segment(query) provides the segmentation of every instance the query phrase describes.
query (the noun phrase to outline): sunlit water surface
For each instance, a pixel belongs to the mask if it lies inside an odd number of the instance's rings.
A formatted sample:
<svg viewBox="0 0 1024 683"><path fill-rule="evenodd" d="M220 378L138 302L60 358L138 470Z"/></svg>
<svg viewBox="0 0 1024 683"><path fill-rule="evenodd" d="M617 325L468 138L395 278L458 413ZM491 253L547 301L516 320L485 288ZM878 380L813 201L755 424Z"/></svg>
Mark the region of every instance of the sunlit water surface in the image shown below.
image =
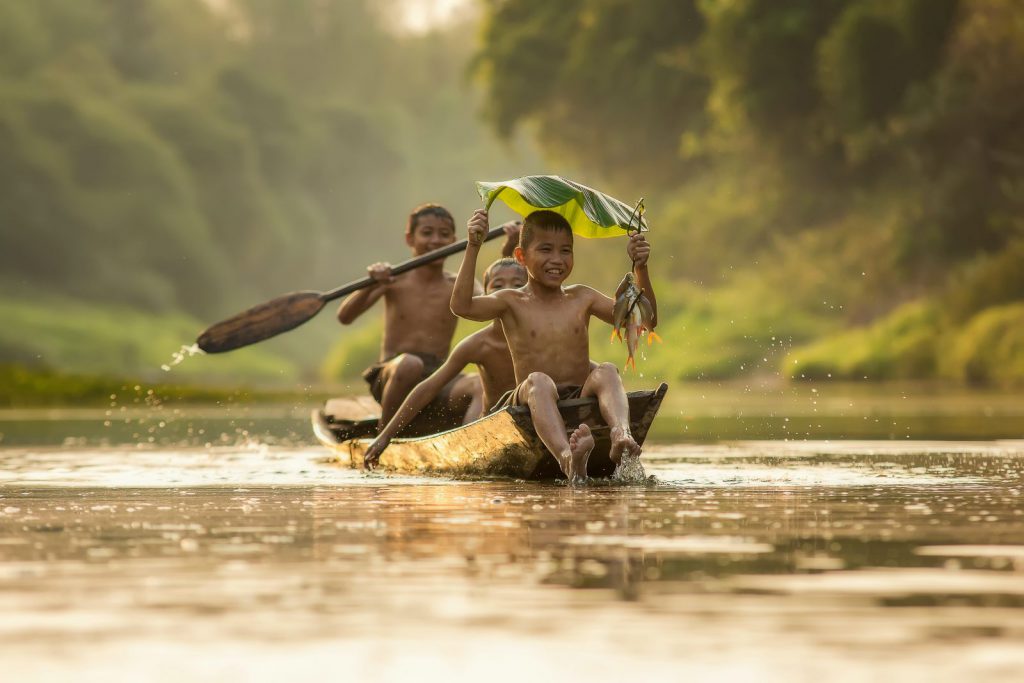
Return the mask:
<svg viewBox="0 0 1024 683"><path fill-rule="evenodd" d="M0 654L3 680L397 680L632 680L862 681L888 679L945 681L1020 680L1024 666L1024 442L747 442L650 446L645 457L651 483L628 486L597 482L582 488L510 481L461 481L362 474L333 466L318 446L268 444L237 437L237 443L181 446L68 444L0 448Z"/></svg>

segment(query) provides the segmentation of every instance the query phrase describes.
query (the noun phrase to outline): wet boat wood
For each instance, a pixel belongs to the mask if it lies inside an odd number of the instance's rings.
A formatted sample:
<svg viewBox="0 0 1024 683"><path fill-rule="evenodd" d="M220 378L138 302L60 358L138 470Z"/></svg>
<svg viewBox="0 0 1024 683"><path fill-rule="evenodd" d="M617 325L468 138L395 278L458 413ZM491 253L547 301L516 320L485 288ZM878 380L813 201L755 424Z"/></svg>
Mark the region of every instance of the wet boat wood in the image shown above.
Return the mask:
<svg viewBox="0 0 1024 683"><path fill-rule="evenodd" d="M522 479L545 480L561 478L561 471L534 431L528 407L510 407L483 417L477 421L428 435L395 439L381 456L379 468L388 472L474 477L509 477ZM314 432L320 442L335 451L340 465L362 469L365 451L376 428L376 417L371 411L373 406L357 399L344 399L337 403L328 402L324 409L314 411L312 417ZM610 445L609 430L601 416L595 398L584 398L559 402L559 408L566 424L572 428L584 423L590 425L597 441L588 465L589 476L610 476L615 468L609 456ZM639 444L643 444L667 390L665 383L653 390L628 393L632 433ZM421 430L428 429L430 420L424 420L417 426Z"/></svg>

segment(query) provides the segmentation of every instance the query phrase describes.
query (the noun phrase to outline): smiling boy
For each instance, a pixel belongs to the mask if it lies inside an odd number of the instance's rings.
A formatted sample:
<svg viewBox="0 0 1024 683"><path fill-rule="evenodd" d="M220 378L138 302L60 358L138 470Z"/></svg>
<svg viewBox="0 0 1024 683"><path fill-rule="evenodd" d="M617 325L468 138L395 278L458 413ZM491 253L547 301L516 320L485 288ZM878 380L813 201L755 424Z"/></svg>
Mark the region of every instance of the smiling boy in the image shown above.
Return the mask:
<svg viewBox="0 0 1024 683"><path fill-rule="evenodd" d="M524 288L474 295L476 261L488 224L487 211L477 210L468 222L469 245L451 296L451 311L457 315L475 321L500 320L513 360L517 386L503 399L502 405L528 405L536 432L570 481L584 479L594 440L588 425L578 425L569 436L557 406L557 400L575 397L596 397L603 417L610 428L611 458L617 465L625 458L639 457L640 449L629 430L628 402L617 368L609 363L592 366L589 357L589 324L591 316L613 325L613 299L585 285L562 286L573 269L573 234L567 220L553 211L534 211L525 220L515 258L527 268L528 282ZM650 300L656 316L656 302L647 268L651 248L642 234L630 236L626 251L633 261L637 283Z"/></svg>
<svg viewBox="0 0 1024 683"><path fill-rule="evenodd" d="M363 374L373 396L381 406L380 429L389 422L405 398L415 385L442 365L449 353L457 322L448 305L456 275L444 270L443 260L439 260L394 277L389 263L376 263L368 266L368 274L377 284L346 297L338 307L337 318L344 325L350 325L383 297L385 322L378 363L369 367ZM414 256L419 256L455 242L455 221L448 210L438 204L424 204L409 214L404 239ZM459 374L439 391L431 409L462 416L479 390L479 382ZM511 251L514 238L518 236L518 225L506 224L507 243L505 249ZM475 291L482 291L474 280Z"/></svg>

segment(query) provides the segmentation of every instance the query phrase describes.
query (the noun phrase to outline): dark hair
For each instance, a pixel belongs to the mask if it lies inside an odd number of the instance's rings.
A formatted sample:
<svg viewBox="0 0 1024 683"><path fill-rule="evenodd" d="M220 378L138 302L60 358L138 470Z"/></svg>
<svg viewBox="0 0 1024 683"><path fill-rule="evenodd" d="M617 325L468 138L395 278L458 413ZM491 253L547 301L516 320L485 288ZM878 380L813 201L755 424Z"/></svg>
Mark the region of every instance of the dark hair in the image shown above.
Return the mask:
<svg viewBox="0 0 1024 683"><path fill-rule="evenodd" d="M414 231L420 217L427 215L432 215L446 220L452 225L453 231L455 228L455 222L451 213L441 205L431 203L427 203L420 206L413 210L409 217L406 230L406 234L412 234Z"/></svg>
<svg viewBox="0 0 1024 683"><path fill-rule="evenodd" d="M493 277L494 272L509 267L514 267L526 273L526 268L512 257L505 257L493 262L485 271L483 275L483 283L485 291Z"/></svg>
<svg viewBox="0 0 1024 683"><path fill-rule="evenodd" d="M558 213L548 210L537 210L526 216L520 236L519 245L524 251L534 239L536 230L546 231L567 232L572 238L572 230L568 221Z"/></svg>

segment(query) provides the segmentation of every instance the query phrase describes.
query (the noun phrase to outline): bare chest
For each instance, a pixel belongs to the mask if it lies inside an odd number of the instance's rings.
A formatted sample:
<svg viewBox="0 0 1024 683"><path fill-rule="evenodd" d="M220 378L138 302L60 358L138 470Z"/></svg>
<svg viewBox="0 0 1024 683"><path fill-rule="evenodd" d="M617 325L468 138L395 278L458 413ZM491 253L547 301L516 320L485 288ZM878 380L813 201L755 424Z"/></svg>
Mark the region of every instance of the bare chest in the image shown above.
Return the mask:
<svg viewBox="0 0 1024 683"><path fill-rule="evenodd" d="M388 316L398 321L408 322L408 321L455 318L450 311L450 298L453 289L451 283L444 281L426 283L409 281L401 281L394 284L388 294L386 301Z"/></svg>
<svg viewBox="0 0 1024 683"><path fill-rule="evenodd" d="M588 318L585 310L575 302L569 301L553 306L542 306L532 305L524 306L516 312L514 326L506 326L506 331L511 331L510 343L534 348L555 345L563 345L587 341Z"/></svg>

